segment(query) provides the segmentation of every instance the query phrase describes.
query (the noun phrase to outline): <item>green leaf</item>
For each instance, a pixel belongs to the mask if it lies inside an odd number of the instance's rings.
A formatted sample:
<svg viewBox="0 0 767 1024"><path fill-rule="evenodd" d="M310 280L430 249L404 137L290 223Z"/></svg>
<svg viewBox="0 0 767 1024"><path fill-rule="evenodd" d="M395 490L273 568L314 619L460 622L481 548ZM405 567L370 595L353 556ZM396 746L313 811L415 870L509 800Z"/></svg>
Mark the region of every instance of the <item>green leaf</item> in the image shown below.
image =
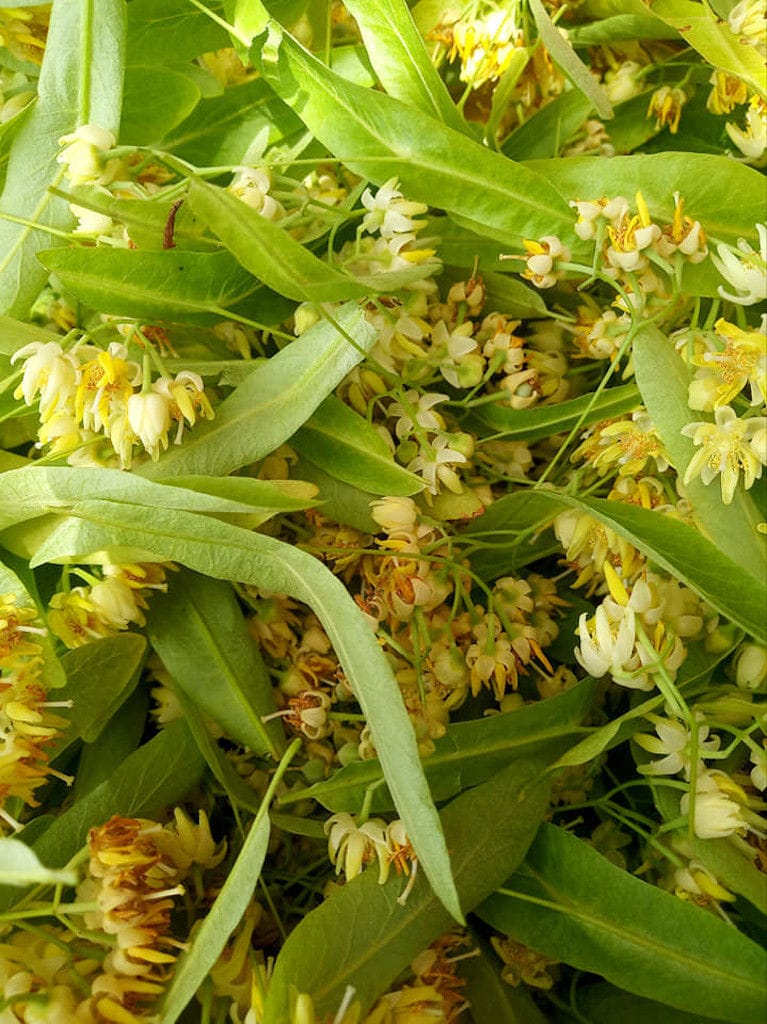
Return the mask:
<svg viewBox="0 0 767 1024"><path fill-rule="evenodd" d="M312 507L316 504L317 489L315 485L301 480L263 480L246 477L179 476L162 480L165 486L175 486L220 498L225 501L238 502L244 509L240 512L219 513L220 517L237 525L256 528L277 514Z"/></svg>
<svg viewBox="0 0 767 1024"><path fill-rule="evenodd" d="M626 993L606 983L603 983L578 990L578 1009L593 1024L615 1024L616 1020L623 1024L646 1024L649 1020L662 1021L662 1024L701 1024L701 1019L699 1015L671 1008L655 1001Z"/></svg>
<svg viewBox="0 0 767 1024"><path fill-rule="evenodd" d="M109 779L138 748L146 726L149 703L149 695L141 689L136 689L119 708L119 712L107 723L93 742L84 744L77 765L72 797L75 802Z"/></svg>
<svg viewBox="0 0 767 1024"><path fill-rule="evenodd" d="M192 488L182 486L183 477L166 484L144 479L136 473L129 474L117 469L50 467L31 464L2 473L2 494L0 498L0 529L53 512L68 512L76 509L81 501L96 498L143 505L150 509L181 509L213 515L247 516L270 510L238 499L254 499L263 504L270 494L277 495L273 500L280 502L278 489L258 487L259 481L243 481L217 485L213 478L191 476ZM134 557L123 561L140 560Z"/></svg>
<svg viewBox="0 0 767 1024"><path fill-rule="evenodd" d="M595 972L620 987L680 1009L734 1024L762 1024L766 1009L767 954L738 931L706 911L645 882L614 866L586 843L560 828L543 824L523 866L499 893L494 894L476 911L482 919L518 941L581 970Z"/></svg>
<svg viewBox="0 0 767 1024"><path fill-rule="evenodd" d="M578 90L588 98L601 119L610 119L613 115L613 110L605 89L598 83L591 72L583 63L552 21L541 0L529 0L530 6L538 31L539 36L555 62Z"/></svg>
<svg viewBox="0 0 767 1024"><path fill-rule="evenodd" d="M467 217L480 226L483 233L507 243L552 233L569 236L575 219L559 193L544 178L514 163L390 96L353 85L333 73L285 33L279 43L279 60L274 63L267 48L253 57L278 94L293 107L316 138L332 152L345 154L347 167L379 185L396 176L406 197Z"/></svg>
<svg viewBox="0 0 767 1024"><path fill-rule="evenodd" d="M55 161L60 151L58 138L73 131L78 124L90 123L117 133L121 103L126 5L123 0L84 0L78 3L57 3L52 11L36 103L13 140L0 208L41 225L41 230L0 219L0 311L25 317L48 276L36 260L36 252L52 243L44 227L67 229L73 218L65 204L50 195L48 186L61 182L64 168Z"/></svg>
<svg viewBox="0 0 767 1024"><path fill-rule="evenodd" d="M568 29L568 38L575 47L595 46L605 43L650 39L673 39L676 35L676 31L651 13L627 13L615 15Z"/></svg>
<svg viewBox="0 0 767 1024"><path fill-rule="evenodd" d="M109 779L92 790L56 819L41 838L34 843L34 848L44 861L60 866L64 865L84 846L89 828L102 824L114 814L151 817L158 814L168 806L181 800L200 778L204 765L185 722L179 720L170 725L128 757Z"/></svg>
<svg viewBox="0 0 767 1024"><path fill-rule="evenodd" d="M649 5L652 13L678 30L683 40L715 67L745 81L753 91L767 98L765 86L764 58L757 48L748 44L731 30L726 21L719 21L707 5L689 0L651 0Z"/></svg>
<svg viewBox="0 0 767 1024"><path fill-rule="evenodd" d="M158 463L148 464L139 470L142 475L156 479L168 475L224 475L265 456L289 438L309 417L320 403L375 344L376 334L357 305L351 302L337 311L334 321L322 320L266 362L259 365L233 393L218 406L214 421L198 425L183 445L168 451Z"/></svg>
<svg viewBox="0 0 767 1024"><path fill-rule="evenodd" d="M369 725L393 799L426 874L442 902L457 919L461 919L445 843L423 771L413 731L395 677L366 620L341 581L310 554L272 538L191 513L168 510L159 521L140 506L106 501L82 502L75 517L67 518L43 543L37 553L36 563L71 557L88 562L85 553L118 546L150 548L157 559L177 562L208 576L247 583L297 598L313 608L325 629Z"/></svg>
<svg viewBox="0 0 767 1024"><path fill-rule="evenodd" d="M372 494L398 496L415 494L423 489L423 480L397 464L382 437L371 424L333 395L327 397L309 419L290 440L290 444L301 455L329 474Z"/></svg>
<svg viewBox="0 0 767 1024"><path fill-rule="evenodd" d="M125 75L120 141L122 145L150 146L159 142L190 115L200 100L200 90L188 75L167 68L142 66L130 66Z"/></svg>
<svg viewBox="0 0 767 1024"><path fill-rule="evenodd" d="M303 127L302 122L274 93L270 86L262 79L258 78L226 89L222 95L203 99L187 120L175 128L163 142L163 148L199 166L234 165L243 163L255 139L263 138L266 147L275 145Z"/></svg>
<svg viewBox="0 0 767 1024"><path fill-rule="evenodd" d="M32 885L64 885L73 886L77 884L78 876L77 871L53 870L44 867L33 850L20 840L13 838L0 838L0 885L22 888Z"/></svg>
<svg viewBox="0 0 767 1024"><path fill-rule="evenodd" d="M29 324L8 316L0 316L0 353L7 355L12 355L19 349L29 344L36 342L46 343L58 340L61 336L36 324Z"/></svg>
<svg viewBox="0 0 767 1024"><path fill-rule="evenodd" d="M311 482L317 486L319 492L315 503L321 508L324 515L336 522L353 527L363 533L376 534L380 528L372 518L370 511L371 495L326 473L313 464L300 458L295 467L295 473L303 479Z"/></svg>
<svg viewBox="0 0 767 1024"><path fill-rule="evenodd" d="M763 219L763 180L759 172L725 156L685 152L665 152L660 154L620 156L604 159L576 157L531 161L524 165L547 177L566 199L584 200L602 196L614 197L622 194L632 203L637 191L641 191L653 218L663 223L671 223L674 215L674 192L679 191L685 200L685 213L701 222L708 236L735 243L740 238L752 239L756 248L755 224ZM738 195L737 204L722 202L722 195Z"/></svg>
<svg viewBox="0 0 767 1024"><path fill-rule="evenodd" d="M241 850L212 906L205 915L199 928L192 935L189 947L182 954L177 963L171 980L164 992L159 1010L163 1024L174 1024L212 968L231 933L241 919L252 896L254 885L260 874L266 854L270 832L269 814L264 813L255 819Z"/></svg>
<svg viewBox="0 0 767 1024"><path fill-rule="evenodd" d="M556 157L560 149L584 122L593 109L592 103L578 90L574 89L561 94L537 111L508 137L501 148L507 156L515 160L528 160L552 158Z"/></svg>
<svg viewBox="0 0 767 1024"><path fill-rule="evenodd" d="M320 302L360 298L370 293L368 287L314 256L307 248L292 238L285 229L269 220L227 191L194 179L189 190L189 201L193 210L215 233L243 267L275 291L297 301Z"/></svg>
<svg viewBox="0 0 767 1024"><path fill-rule="evenodd" d="M422 761L434 801L443 801L470 787L484 782L512 761L533 757L550 760L558 757L558 752L569 746L581 731L579 725L591 706L596 685L592 680L583 680L576 686L550 699L527 705L523 708L478 720L447 725L446 735L436 740L434 752ZM371 806L372 813L389 812L393 806L392 798L383 782L381 767L377 760L355 762L339 770L329 779L304 790L294 790L280 797L280 807L308 798L315 799L332 811L356 811L362 804L369 789L375 786Z"/></svg>
<svg viewBox="0 0 767 1024"><path fill-rule="evenodd" d="M420 876L403 907L396 900L403 887L402 878L392 878L384 885L379 885L374 867L352 880L304 918L285 943L277 959L264 1009L263 1024L279 1024L288 1018L290 987L311 995L318 1016L332 1014L338 1007L348 984L353 986L363 1014L417 953L451 925L450 919ZM482 785L459 796L441 812L442 826L452 854L455 878L463 910L467 912L499 884L510 864L519 864L547 807L548 787L538 762L523 761L512 765Z"/></svg>
<svg viewBox="0 0 767 1024"><path fill-rule="evenodd" d="M36 618L28 623L43 632L31 635L30 639L39 647L42 658L40 669L40 680L45 689L61 689L66 681L65 671L55 652L53 641L45 625L45 613L33 595L36 588L31 573L26 572L29 576L29 585L25 584L21 577L2 561L0 561L0 595L13 595L15 606L21 609L29 609L34 611ZM23 571L20 567L19 572Z"/></svg>
<svg viewBox="0 0 767 1024"><path fill-rule="evenodd" d="M268 754L277 759L284 746L281 726L276 721L264 725L262 717L276 711L271 682L230 584L183 571L169 578L167 593L154 595L147 618L147 628L151 642L173 679L175 687L185 693L196 706L221 726L227 736L258 754Z"/></svg>
<svg viewBox="0 0 767 1024"><path fill-rule="evenodd" d="M681 480L684 476L695 451L692 440L680 432L689 423L711 417L690 409L687 403L689 383L692 379L692 372L675 349L672 342L651 324L645 324L639 331L634 341L633 351L637 383L642 395L642 400ZM703 531L721 551L750 574L763 580L767 574L767 549L757 527L762 518L754 502L740 483L730 506L724 506L721 495L720 480L718 476L708 486L698 477L684 485L684 492Z"/></svg>
<svg viewBox="0 0 767 1024"><path fill-rule="evenodd" d="M128 51L131 60L138 60L142 65L167 63L169 59L176 61L186 61L205 53L228 47L230 42L227 32L203 12L185 0L132 0L128 5ZM215 13L223 15L223 3L219 0L206 0L206 6Z"/></svg>
<svg viewBox="0 0 767 1024"><path fill-rule="evenodd" d="M640 398L636 385L630 383L605 390L595 398L592 393L552 405L518 411L496 404L481 405L469 410L471 416L492 429L493 434L511 439L531 441L570 430L578 424L585 426L602 419L619 416L635 409Z"/></svg>
<svg viewBox="0 0 767 1024"><path fill-rule="evenodd" d="M51 249L39 253L40 262L60 279L63 285L81 301L102 313L163 321L210 322L223 316L222 307L230 307L251 295L260 287L229 253L185 252L176 249L164 251L143 251L104 247L81 248ZM268 303L264 316L269 319Z"/></svg>
<svg viewBox="0 0 767 1024"><path fill-rule="evenodd" d="M423 39L404 0L348 0L347 9L357 22L370 59L383 87L387 93L458 131L467 133L467 127L430 58Z"/></svg>
<svg viewBox="0 0 767 1024"><path fill-rule="evenodd" d="M211 733L209 725L196 705L183 690L176 688L175 694L194 740L211 773L221 786L233 808L242 807L254 813L258 811L260 800L258 793L243 780L232 763Z"/></svg>
<svg viewBox="0 0 767 1024"><path fill-rule="evenodd" d="M56 747L56 756L78 739L93 742L128 696L136 683L146 650L146 642L143 636L132 633L122 634L96 639L83 646L67 652L62 656L61 663L66 675L66 684L56 699L71 700L73 705L66 715L69 726Z"/></svg>

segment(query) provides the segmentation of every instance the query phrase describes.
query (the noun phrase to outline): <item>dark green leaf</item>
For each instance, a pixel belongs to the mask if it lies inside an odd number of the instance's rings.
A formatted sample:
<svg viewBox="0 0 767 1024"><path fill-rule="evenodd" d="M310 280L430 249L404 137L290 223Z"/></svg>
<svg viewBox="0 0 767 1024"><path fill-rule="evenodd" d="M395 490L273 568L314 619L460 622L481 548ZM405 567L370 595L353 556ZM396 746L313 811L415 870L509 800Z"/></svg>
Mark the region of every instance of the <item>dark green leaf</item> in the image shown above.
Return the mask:
<svg viewBox="0 0 767 1024"><path fill-rule="evenodd" d="M576 836L554 826L543 824L521 870L477 910L480 917L499 930L541 952L585 971L593 971L620 987L671 1006L735 1024L762 1024L767 1007L767 954L734 928L706 911L621 870Z"/></svg>
<svg viewBox="0 0 767 1024"><path fill-rule="evenodd" d="M162 140L164 136L187 118L200 100L200 90L188 75L166 68L158 67L130 66L125 75L120 141L122 145L134 145L149 146Z"/></svg>
<svg viewBox="0 0 767 1024"><path fill-rule="evenodd" d="M230 46L230 41L227 32L204 13L186 0L132 0L128 5L128 49L131 61L135 60L142 64L164 64L170 60L179 61L188 60L202 54ZM219 0L206 0L206 6L220 17L223 13L223 3Z"/></svg>
<svg viewBox="0 0 767 1024"><path fill-rule="evenodd" d="M596 399L592 394L582 396L552 405L518 411L499 405L480 405L470 410L470 414L492 429L494 434L510 439L531 441L570 430L578 424L584 426L599 420L618 416L634 410L639 402L638 388L632 383L604 390Z"/></svg>
<svg viewBox="0 0 767 1024"><path fill-rule="evenodd" d="M423 481L396 463L388 447L376 429L349 407L332 395L325 399L306 423L291 439L290 444L301 455L332 476L372 494L398 496L415 494L423 489Z"/></svg>
<svg viewBox="0 0 767 1024"><path fill-rule="evenodd" d="M176 721L126 759L109 780L96 787L55 820L46 832L34 845L35 852L46 862L58 866L64 865L84 846L89 828L105 823L114 814L152 817L182 798L196 783L202 774L203 763L184 721Z"/></svg>
<svg viewBox="0 0 767 1024"><path fill-rule="evenodd" d="M184 692L197 707L219 724L228 737L257 753L278 757L284 745L281 727L277 721L264 725L262 717L275 711L271 682L230 584L183 571L168 579L168 593L154 595L148 615L148 632L153 646L174 680L175 687Z"/></svg>
<svg viewBox="0 0 767 1024"><path fill-rule="evenodd" d="M284 944L275 966L264 1011L264 1024L280 1024L288 1018L290 987L311 995L318 1015L334 1014L349 984L353 985L363 1013L419 952L452 923L422 878L418 879L404 906L396 900L403 887L402 878L391 878L384 886L378 885L376 869L370 869L343 887L303 919ZM459 796L441 813L442 824L451 853L462 909L467 913L504 878L504 867L520 862L547 807L548 787L537 762L522 761L506 769L490 781Z"/></svg>
<svg viewBox="0 0 767 1024"><path fill-rule="evenodd" d="M464 789L484 782L512 761L533 756L551 761L582 732L578 727L590 707L595 691L594 681L584 680L575 687L555 697L512 711L479 720L450 724L445 736L435 741L435 751L422 762L435 801L439 802L454 796ZM353 812L361 806L368 790L374 786L371 809L375 814L393 809L392 799L383 782L381 767L377 760L355 762L339 770L329 779L304 790L296 790L284 795L279 803L286 805L307 798L315 799L330 810Z"/></svg>

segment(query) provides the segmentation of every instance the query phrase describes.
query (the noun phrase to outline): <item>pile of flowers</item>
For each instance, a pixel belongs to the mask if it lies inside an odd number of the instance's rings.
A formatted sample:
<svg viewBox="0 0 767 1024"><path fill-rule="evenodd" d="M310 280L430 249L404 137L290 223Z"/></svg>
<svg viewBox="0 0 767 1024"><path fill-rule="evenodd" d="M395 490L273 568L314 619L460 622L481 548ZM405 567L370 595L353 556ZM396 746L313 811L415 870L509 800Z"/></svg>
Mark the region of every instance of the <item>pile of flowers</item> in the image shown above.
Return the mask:
<svg viewBox="0 0 767 1024"><path fill-rule="evenodd" d="M0 142L7 157L0 217L0 363L0 1019L13 1023L412 1024L499 1019L603 1021L606 1013L739 1022L759 1021L767 1001L763 959L767 838L767 512L767 224L761 222L767 149L766 2L638 4L622 15L595 1L478 0L460 5L338 3L289 7L110 0L91 6L55 3L0 9Z"/></svg>

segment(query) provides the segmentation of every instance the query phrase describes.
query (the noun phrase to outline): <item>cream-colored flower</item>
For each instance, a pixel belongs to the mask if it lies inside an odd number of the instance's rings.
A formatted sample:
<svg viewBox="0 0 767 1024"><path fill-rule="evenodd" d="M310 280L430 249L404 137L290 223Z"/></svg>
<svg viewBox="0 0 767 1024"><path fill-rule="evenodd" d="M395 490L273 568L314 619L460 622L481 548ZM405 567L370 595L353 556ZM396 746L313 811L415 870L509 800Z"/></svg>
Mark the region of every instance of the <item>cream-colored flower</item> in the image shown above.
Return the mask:
<svg viewBox="0 0 767 1024"><path fill-rule="evenodd" d="M129 397L127 403L128 422L131 429L152 459L157 462L161 448L166 449L168 445L168 432L171 425L170 402L166 394L152 390L148 392L138 392Z"/></svg>
<svg viewBox="0 0 767 1024"><path fill-rule="evenodd" d="M75 392L79 376L79 363L71 352L64 352L60 344L53 342L34 342L16 351L11 358L12 364L20 359L24 360L22 380L14 392L14 398L23 398L26 405L31 405L39 393L40 403L39 407L41 421L46 422L54 413L67 411Z"/></svg>
<svg viewBox="0 0 767 1024"><path fill-rule="evenodd" d="M547 289L554 286L564 275L564 271L555 269L556 261L567 262L571 259L571 252L561 241L557 236L543 236L538 240L523 240L526 253L526 257L515 257L525 259L528 268L520 274L525 279L529 280L537 287L541 289Z"/></svg>
<svg viewBox="0 0 767 1024"><path fill-rule="evenodd" d="M268 173L262 169L242 166L238 168L227 190L267 220L277 220L284 212L280 203L269 194L271 181Z"/></svg>
<svg viewBox="0 0 767 1024"><path fill-rule="evenodd" d="M763 167L767 150L767 104L760 96L756 95L751 100L746 112L744 129L728 122L726 126L727 134L743 155L743 162L759 167Z"/></svg>
<svg viewBox="0 0 767 1024"><path fill-rule="evenodd" d="M744 643L738 649L733 660L735 671L736 684L739 688L756 692L761 692L767 683L767 647L754 643Z"/></svg>
<svg viewBox="0 0 767 1024"><path fill-rule="evenodd" d="M631 674L641 666L635 650L636 638L635 610L628 606L622 607L607 599L596 610L594 617L590 621L587 612L579 617L578 633L580 644L574 651L577 661L593 678L600 678L609 672L615 680L632 687ZM651 689L653 685L644 678L639 681L643 684L636 688Z"/></svg>
<svg viewBox="0 0 767 1024"><path fill-rule="evenodd" d="M694 807L694 832L700 839L725 838L738 832L752 831L758 835L764 836L764 821L754 812L748 808L746 795L740 787L722 771L714 770L707 770L698 774L696 782L696 793ZM686 793L682 796L680 807L682 814L687 814L690 807L690 794Z"/></svg>
<svg viewBox="0 0 767 1024"><path fill-rule="evenodd" d="M737 294L728 293L720 285L718 290L721 297L740 305L752 305L767 298L767 224L757 224L756 229L759 239L759 251L754 250L744 239L739 239L736 248L723 243L717 246L717 256L712 255L712 260L721 274L733 288Z"/></svg>
<svg viewBox="0 0 767 1024"><path fill-rule="evenodd" d="M106 184L113 179L117 166L117 160L106 161L106 153L115 146L115 137L109 130L93 125L82 125L72 133L61 137L58 142L65 147L57 156L57 162L65 166L68 179L72 185L89 184Z"/></svg>
<svg viewBox="0 0 767 1024"><path fill-rule="evenodd" d="M454 493L461 493L462 485L459 477L450 465L466 463L467 457L451 447L447 436L440 435L427 444L421 445L419 453L408 465L409 470L420 475L427 485L427 490L434 495L438 493L440 483Z"/></svg>
<svg viewBox="0 0 767 1024"><path fill-rule="evenodd" d="M665 718L651 713L644 716L655 725L656 736L646 733L636 733L633 738L637 744L650 753L662 756L658 759L639 766L640 773L650 775L673 775L683 771L685 779L689 780L692 766L690 733L685 723L675 718ZM718 736L708 740L709 727L701 724L698 729L697 758L705 758L719 749L720 741Z"/></svg>
<svg viewBox="0 0 767 1024"><path fill-rule="evenodd" d="M378 232L382 239L391 239L403 235L415 235L426 223L412 218L425 214L428 208L425 204L406 200L399 188L397 178L391 178L380 187L374 196L370 189L365 189L360 200L367 211L362 220L362 229L371 234Z"/></svg>
<svg viewBox="0 0 767 1024"><path fill-rule="evenodd" d="M704 484L709 485L720 473L723 504L731 504L742 470L745 488L749 489L762 473L762 467L767 464L767 417L740 419L730 406L721 406L715 410L715 423L705 422L690 423L682 429L682 434L690 438L699 449L691 460L684 477L685 485L699 474Z"/></svg>
<svg viewBox="0 0 767 1024"><path fill-rule="evenodd" d="M336 875L343 871L348 881L357 876L368 863L377 858L379 862L379 881L384 881L389 868L388 859L389 851L386 830L386 823L380 819L373 818L358 826L353 816L347 813L343 812L332 815L325 823L324 829L328 837L328 853L330 861L336 866Z"/></svg>

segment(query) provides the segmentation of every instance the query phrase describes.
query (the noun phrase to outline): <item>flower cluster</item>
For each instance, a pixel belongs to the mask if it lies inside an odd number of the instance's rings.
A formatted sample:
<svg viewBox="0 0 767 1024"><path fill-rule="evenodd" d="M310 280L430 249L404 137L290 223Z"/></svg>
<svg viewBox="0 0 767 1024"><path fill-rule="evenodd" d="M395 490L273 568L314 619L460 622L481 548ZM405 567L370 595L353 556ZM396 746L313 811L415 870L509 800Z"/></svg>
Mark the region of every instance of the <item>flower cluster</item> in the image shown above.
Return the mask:
<svg viewBox="0 0 767 1024"><path fill-rule="evenodd" d="M3 806L7 800L15 798L30 806L37 806L35 792L52 775L67 781L71 780L52 769L49 763L52 744L66 728L68 722L56 713L57 709L71 707L71 702L48 701L43 674L44 656L40 640L48 632L41 623L38 609L17 593L0 594L0 818L14 829L20 826Z"/></svg>
<svg viewBox="0 0 767 1024"><path fill-rule="evenodd" d="M174 443L180 444L186 427L192 427L201 419L213 419L214 413L199 374L183 370L173 378L164 374L152 381L148 369L129 359L127 347L122 342L112 342L105 351L83 343L66 350L58 341L32 343L17 350L11 362L22 361L22 379L13 395L30 405L39 400L40 427L38 432L39 446L47 445L52 455L66 455L72 464L118 465L128 470L132 463L137 445L155 461L168 446L171 429L175 426ZM102 451L103 440L108 442L109 452Z"/></svg>

